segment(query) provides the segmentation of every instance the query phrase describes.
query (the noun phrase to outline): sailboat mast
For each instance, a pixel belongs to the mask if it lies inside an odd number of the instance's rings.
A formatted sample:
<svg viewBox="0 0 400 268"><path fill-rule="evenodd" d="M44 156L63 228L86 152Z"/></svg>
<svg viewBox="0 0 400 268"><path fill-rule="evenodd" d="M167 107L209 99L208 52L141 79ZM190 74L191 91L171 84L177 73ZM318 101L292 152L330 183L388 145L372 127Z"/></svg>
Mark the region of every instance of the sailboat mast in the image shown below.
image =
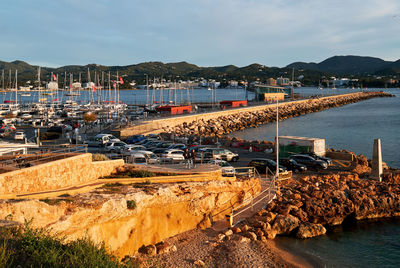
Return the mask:
<svg viewBox="0 0 400 268"><path fill-rule="evenodd" d="M3 68L2 73L2 90L6 89L5 88L5 83L4 85L5 81L5 71Z"/></svg>
<svg viewBox="0 0 400 268"><path fill-rule="evenodd" d="M18 87L17 76L17 70L16 68L15 75L15 94L16 106L18 103L18 95L17 91Z"/></svg>
<svg viewBox="0 0 400 268"><path fill-rule="evenodd" d="M41 100L41 94L40 83L41 85L40 78L40 70L41 72L40 67L39 65L38 70L38 101L40 104Z"/></svg>

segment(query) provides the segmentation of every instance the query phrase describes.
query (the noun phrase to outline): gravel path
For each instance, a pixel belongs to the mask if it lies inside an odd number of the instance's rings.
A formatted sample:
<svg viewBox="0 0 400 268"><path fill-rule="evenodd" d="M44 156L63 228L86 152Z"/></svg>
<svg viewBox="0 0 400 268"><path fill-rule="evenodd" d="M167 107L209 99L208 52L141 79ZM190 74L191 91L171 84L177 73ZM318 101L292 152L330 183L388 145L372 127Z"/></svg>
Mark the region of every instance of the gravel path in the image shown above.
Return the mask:
<svg viewBox="0 0 400 268"><path fill-rule="evenodd" d="M258 241L250 241L250 239L234 234L219 242L217 240L218 233L210 228L205 230L194 230L186 232L165 240L169 243L177 246L177 251L149 257L145 256L139 256L144 267L199 267L198 260L204 261L204 267L311 267L307 262L288 253L276 248L273 241L262 242Z"/></svg>

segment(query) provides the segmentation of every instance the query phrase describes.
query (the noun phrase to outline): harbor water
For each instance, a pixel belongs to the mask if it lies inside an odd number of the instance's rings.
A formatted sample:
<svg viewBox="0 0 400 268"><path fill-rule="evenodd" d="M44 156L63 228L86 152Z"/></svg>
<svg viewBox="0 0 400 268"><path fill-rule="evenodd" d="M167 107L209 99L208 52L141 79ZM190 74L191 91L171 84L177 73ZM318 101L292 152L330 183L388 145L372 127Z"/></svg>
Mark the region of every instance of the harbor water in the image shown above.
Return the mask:
<svg viewBox="0 0 400 268"><path fill-rule="evenodd" d="M279 122L279 135L284 135L325 138L328 147L351 150L358 154L364 154L368 157L372 156L373 139L381 137L383 160L393 167L400 168L400 116L400 89L389 89L384 91L397 95L397 98L376 98L294 118L289 119ZM351 222L330 231L326 235L310 239L303 240L287 237L280 237L276 239L277 244L293 253L304 257L317 267L400 267L400 219L381 220L374 221ZM251 140L274 140L276 128L275 123L234 133L233 136ZM316 89L304 88L304 94L312 94L318 92Z"/></svg>
<svg viewBox="0 0 400 268"><path fill-rule="evenodd" d="M326 140L326 146L330 148L351 150L357 154L365 154L369 159L372 155L374 138L381 138L382 147L383 161L387 162L389 166L400 168L400 116L400 89L389 89L384 91L397 95L393 98L376 98L331 109L315 113L308 114L298 117L289 119L279 122L279 136L293 136L323 138ZM232 134L232 136L248 140L265 140L274 141L276 134L276 124L272 123ZM307 93L312 90L306 88Z"/></svg>

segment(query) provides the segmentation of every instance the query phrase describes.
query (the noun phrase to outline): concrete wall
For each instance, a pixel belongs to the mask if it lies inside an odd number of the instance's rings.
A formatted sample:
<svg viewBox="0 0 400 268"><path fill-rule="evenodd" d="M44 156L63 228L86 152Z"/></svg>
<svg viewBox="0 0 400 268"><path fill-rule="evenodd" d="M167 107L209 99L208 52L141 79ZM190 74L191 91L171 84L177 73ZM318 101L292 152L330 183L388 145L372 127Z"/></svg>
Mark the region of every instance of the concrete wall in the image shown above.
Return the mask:
<svg viewBox="0 0 400 268"><path fill-rule="evenodd" d="M173 127L185 123L189 123L200 119L207 120L214 119L223 116L229 115L233 115L246 112L254 112L267 109L271 107L276 106L276 104L264 104L266 105L261 105L249 107L212 112L208 113L194 114L176 117L145 121L144 123L131 127L119 130L115 130L111 133L122 138L126 138L132 135L138 134L161 133L164 127ZM294 103L306 103L328 99L335 99L340 97L360 94L362 93L352 93L348 94L324 97L317 100L310 99L280 103L279 102L279 107L285 106Z"/></svg>
<svg viewBox="0 0 400 268"><path fill-rule="evenodd" d="M125 165L123 160L120 160L92 162L92 155L88 153L46 163L31 167L0 174L0 195L4 196L9 195L24 194L38 192L50 191L85 183L98 179L100 177L110 175L117 167Z"/></svg>

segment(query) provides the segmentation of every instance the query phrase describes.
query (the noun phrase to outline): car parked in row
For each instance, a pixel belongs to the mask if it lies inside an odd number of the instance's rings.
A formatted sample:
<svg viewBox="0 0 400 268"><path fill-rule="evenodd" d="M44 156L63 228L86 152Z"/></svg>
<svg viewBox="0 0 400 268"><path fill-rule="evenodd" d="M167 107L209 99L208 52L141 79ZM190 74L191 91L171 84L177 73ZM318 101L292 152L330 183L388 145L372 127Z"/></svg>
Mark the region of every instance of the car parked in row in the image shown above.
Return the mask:
<svg viewBox="0 0 400 268"><path fill-rule="evenodd" d="M134 135L132 136L127 139L126 138L126 143L129 144L134 144L146 139L147 138L143 135Z"/></svg>
<svg viewBox="0 0 400 268"><path fill-rule="evenodd" d="M138 164L142 165L147 164L147 160L145 155L144 154L135 152L136 153L133 153L126 158L126 162L129 163Z"/></svg>
<svg viewBox="0 0 400 268"><path fill-rule="evenodd" d="M305 165L297 163L295 160L291 159L280 159L279 162L281 164L289 170L294 172L295 173L303 172L307 170L307 168Z"/></svg>
<svg viewBox="0 0 400 268"><path fill-rule="evenodd" d="M165 151L161 154L160 161L163 162L183 162L184 160L184 155L183 157L184 151L177 149L169 149Z"/></svg>
<svg viewBox="0 0 400 268"><path fill-rule="evenodd" d="M211 160L209 163L211 164L220 166L222 171L222 176L235 176L235 171L234 167L233 167L227 162L223 160Z"/></svg>
<svg viewBox="0 0 400 268"><path fill-rule="evenodd" d="M321 169L327 169L328 167L328 163L324 161L320 160L318 160L310 156L306 155L299 154L297 155L293 155L289 156L289 159L295 160L296 162L304 165L308 167L306 168Z"/></svg>
<svg viewBox="0 0 400 268"><path fill-rule="evenodd" d="M261 174L271 174L271 175L275 174L276 170L277 164L274 160L262 158L258 158L251 160L248 164L249 167L255 167L257 171ZM285 172L287 171L286 167L279 165L279 172Z"/></svg>
<svg viewBox="0 0 400 268"><path fill-rule="evenodd" d="M142 150L146 150L146 148L145 147L140 145L135 145L127 144L122 148L121 153L125 156L127 156L135 152Z"/></svg>
<svg viewBox="0 0 400 268"><path fill-rule="evenodd" d="M121 141L117 141L117 142L112 141L105 144L105 149L107 152L116 153L121 153L123 149L126 145L127 144Z"/></svg>
<svg viewBox="0 0 400 268"><path fill-rule="evenodd" d="M200 148L196 154L198 158L205 159L215 159L224 160L230 162L235 162L239 160L239 155L228 150L223 148L202 148L201 150Z"/></svg>
<svg viewBox="0 0 400 268"><path fill-rule="evenodd" d="M303 155L307 155L312 157L317 160L321 160L327 162L328 166L329 165L332 163L332 159L327 157L320 156L312 152L308 152L306 153L300 153Z"/></svg>

